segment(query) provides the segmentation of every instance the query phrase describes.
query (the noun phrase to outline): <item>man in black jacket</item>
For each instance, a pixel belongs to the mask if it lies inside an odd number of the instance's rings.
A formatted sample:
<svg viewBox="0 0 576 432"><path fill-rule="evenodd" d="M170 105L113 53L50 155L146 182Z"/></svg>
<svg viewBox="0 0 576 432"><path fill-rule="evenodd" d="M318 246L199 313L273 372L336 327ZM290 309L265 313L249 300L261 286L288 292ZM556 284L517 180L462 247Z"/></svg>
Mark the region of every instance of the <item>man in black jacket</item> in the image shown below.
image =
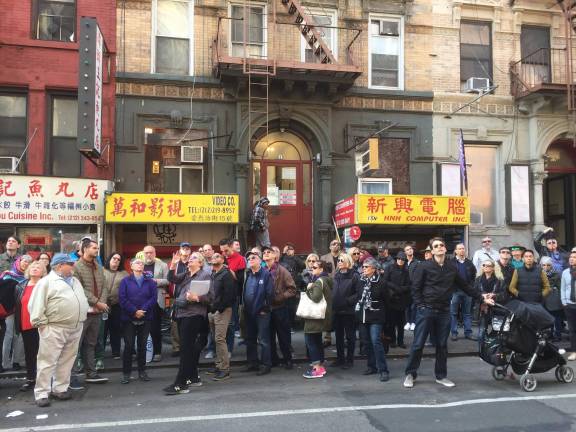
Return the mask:
<svg viewBox="0 0 576 432"><path fill-rule="evenodd" d="M421 263L416 269L412 283L413 300L417 308L416 324L414 338L405 372L404 387L409 388L413 387L421 360L424 345L431 330L435 331L437 340L436 349L435 374L437 383L447 387L454 387L454 383L446 378L447 374L447 341L450 330L450 302L455 288L459 288L475 299L494 305L490 295L483 295L467 283L459 274L454 264L446 259L446 247L443 239L436 237L430 241L433 256L431 260Z"/></svg>
<svg viewBox="0 0 576 432"><path fill-rule="evenodd" d="M232 307L234 304L236 296L236 285L231 272L224 264L224 257L219 253L213 253L211 263L212 267L211 282L214 295L214 299L211 307L212 311L208 316L212 334L214 335L216 351L215 370L214 381L220 381L230 378L230 367L229 354L226 337L229 325L232 315Z"/></svg>
<svg viewBox="0 0 576 432"><path fill-rule="evenodd" d="M450 305L451 323L451 340L455 342L458 338L458 313L461 306L462 313L464 328L464 335L466 339L475 340L472 329L472 298L461 290L456 290L452 296ZM454 257L451 261L455 266L459 274L465 281L468 285L472 286L476 277L476 268L472 261L466 257L466 249L464 243L456 244Z"/></svg>

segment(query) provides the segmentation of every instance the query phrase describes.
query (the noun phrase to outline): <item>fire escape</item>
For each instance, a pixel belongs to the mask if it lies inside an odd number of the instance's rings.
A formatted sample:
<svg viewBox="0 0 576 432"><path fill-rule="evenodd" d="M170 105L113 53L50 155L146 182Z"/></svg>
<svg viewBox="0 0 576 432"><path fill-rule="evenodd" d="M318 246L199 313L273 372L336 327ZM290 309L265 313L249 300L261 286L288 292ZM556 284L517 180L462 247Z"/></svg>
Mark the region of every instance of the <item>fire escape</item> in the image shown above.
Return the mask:
<svg viewBox="0 0 576 432"><path fill-rule="evenodd" d="M243 4L232 11L232 16L219 18L216 38L213 45L213 65L214 73L228 90L233 91L236 96L246 95L248 100L248 117L250 144L251 148L263 137L268 136L269 118L269 102L272 93L290 97L296 91L308 97L318 97L333 96L347 90L361 74L360 61L355 61L353 49L361 30L338 27L333 23L329 26L319 25L309 11L296 0L272 0L265 6L252 0L244 0ZM337 43L344 46L337 55L332 47ZM323 34L331 30L331 42L327 41ZM281 8L277 15L276 5Z"/></svg>
<svg viewBox="0 0 576 432"><path fill-rule="evenodd" d="M576 0L556 0L557 5L561 8L564 17L565 37L565 48L541 48L512 64L510 68L512 94L519 100L534 95L565 95L568 113L571 117L572 136L576 138L576 44L574 40L574 31L576 31Z"/></svg>

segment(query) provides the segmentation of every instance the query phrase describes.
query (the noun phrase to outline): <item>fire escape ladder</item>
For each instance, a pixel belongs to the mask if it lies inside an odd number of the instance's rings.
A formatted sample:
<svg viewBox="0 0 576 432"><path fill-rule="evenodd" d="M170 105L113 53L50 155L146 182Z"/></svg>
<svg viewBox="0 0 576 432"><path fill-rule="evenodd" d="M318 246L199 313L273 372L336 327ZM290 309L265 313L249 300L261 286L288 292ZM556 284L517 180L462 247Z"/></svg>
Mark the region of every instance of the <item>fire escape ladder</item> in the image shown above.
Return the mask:
<svg viewBox="0 0 576 432"><path fill-rule="evenodd" d="M315 56L319 59L321 63L328 64L336 64L337 62L331 50L325 42L316 27L314 19L308 14L300 4L298 0L281 0L281 2L287 10L288 14L292 16L307 44L311 49Z"/></svg>

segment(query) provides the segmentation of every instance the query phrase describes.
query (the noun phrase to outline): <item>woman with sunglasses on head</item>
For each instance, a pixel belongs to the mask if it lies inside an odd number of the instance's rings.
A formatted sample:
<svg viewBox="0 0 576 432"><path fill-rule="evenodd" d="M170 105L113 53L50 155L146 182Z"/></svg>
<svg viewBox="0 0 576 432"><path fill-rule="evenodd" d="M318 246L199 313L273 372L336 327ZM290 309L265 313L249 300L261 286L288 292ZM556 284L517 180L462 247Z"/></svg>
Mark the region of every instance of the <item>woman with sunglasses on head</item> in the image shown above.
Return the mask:
<svg viewBox="0 0 576 432"><path fill-rule="evenodd" d="M323 344L322 333L331 329L331 313L332 295L331 293L333 282L326 270L327 263L319 261L312 265L312 281L308 285L305 292L301 295L307 295L309 299L318 304L324 298L327 304L325 319L304 319L304 329L305 341L311 363L309 368L303 375L307 379L322 378L327 373L324 364L324 348Z"/></svg>
<svg viewBox="0 0 576 432"><path fill-rule="evenodd" d="M545 272L549 282L551 291L549 295L544 298L544 307L554 316L555 320L553 336L553 341L557 342L561 341L561 336L562 326L564 319L564 313L561 298L561 273L557 272L554 267L552 258L544 255L540 260L540 265L543 271Z"/></svg>
<svg viewBox="0 0 576 432"><path fill-rule="evenodd" d="M335 334L336 341L337 359L330 365L341 367L346 370L353 366L356 338L355 307L362 289L362 285L359 274L353 270L353 260L350 255L343 253L338 257L336 272L333 279L332 296L332 324Z"/></svg>
<svg viewBox="0 0 576 432"><path fill-rule="evenodd" d="M362 273L362 263L360 259L361 257L361 253L360 249L356 247L353 247L349 249L348 253L352 259L353 262L352 269L354 271L359 275L363 274Z"/></svg>
<svg viewBox="0 0 576 432"><path fill-rule="evenodd" d="M191 281L210 281L211 274L203 269L204 261L203 254L194 251L190 256L188 262L188 271L178 274L174 274L180 258L179 250L173 257L167 279L178 287L174 294L174 314L176 319L180 341L180 355L179 369L173 384L165 388L164 392L168 395L174 395L188 393L191 386L201 386L202 382L198 375L198 365L200 353L207 343L209 328L207 315L209 306L212 302L213 294L210 290L206 295L198 295L190 290Z"/></svg>
<svg viewBox="0 0 576 432"><path fill-rule="evenodd" d="M485 259L481 265L481 270L478 276L475 280L474 285L477 290L483 294L492 294L496 296L495 299L498 303L504 303L508 297L504 277L499 266L497 266L491 259ZM486 328L491 322L493 314L492 309L487 307L487 305L483 304L480 307L480 318L478 336L479 346L482 346Z"/></svg>
<svg viewBox="0 0 576 432"><path fill-rule="evenodd" d="M301 272L301 277L303 284L299 288L303 292L311 281L312 277L312 266L320 260L317 254L312 253L307 256L305 263L305 269Z"/></svg>
<svg viewBox="0 0 576 432"><path fill-rule="evenodd" d="M113 359L120 359L120 353L122 334L121 310L119 302L119 287L122 280L130 274L124 269L124 258L119 252L112 252L105 261L103 266L104 280L104 284L108 290L108 303L110 310L108 318L105 322L104 334L102 344L104 348L109 334Z"/></svg>

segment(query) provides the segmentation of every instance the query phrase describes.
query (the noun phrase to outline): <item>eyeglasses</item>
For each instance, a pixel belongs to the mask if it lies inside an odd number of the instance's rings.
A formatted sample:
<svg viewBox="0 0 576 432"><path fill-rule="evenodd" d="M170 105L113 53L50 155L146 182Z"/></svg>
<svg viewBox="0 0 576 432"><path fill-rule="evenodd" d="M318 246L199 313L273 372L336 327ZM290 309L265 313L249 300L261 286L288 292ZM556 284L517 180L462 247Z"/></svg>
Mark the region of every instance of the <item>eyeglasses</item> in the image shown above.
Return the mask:
<svg viewBox="0 0 576 432"><path fill-rule="evenodd" d="M253 260L257 258L257 256L253 255L252 255L248 257L248 260Z"/></svg>
<svg viewBox="0 0 576 432"><path fill-rule="evenodd" d="M120 261L121 258L119 257L115 257L115 256L110 259L113 260Z"/></svg>
<svg viewBox="0 0 576 432"><path fill-rule="evenodd" d="M433 244L432 247L432 248L437 249L435 248L440 248L445 247L445 244L443 243L435 243L437 244Z"/></svg>
<svg viewBox="0 0 576 432"><path fill-rule="evenodd" d="M362 268L371 268L371 266L367 265L363 265Z"/></svg>
<svg viewBox="0 0 576 432"><path fill-rule="evenodd" d="M482 264L482 267L495 267L493 265L487 264Z"/></svg>
<svg viewBox="0 0 576 432"><path fill-rule="evenodd" d="M505 254L509 254L512 253L508 250L503 250L499 252Z"/></svg>
<svg viewBox="0 0 576 432"><path fill-rule="evenodd" d="M342 259L338 259L337 262L339 263L343 263L346 261Z"/></svg>
<svg viewBox="0 0 576 432"><path fill-rule="evenodd" d="M548 243L546 244L555 244L558 242L555 240L551 240L546 242Z"/></svg>
<svg viewBox="0 0 576 432"><path fill-rule="evenodd" d="M330 246L340 246L340 244L338 243L331 243Z"/></svg>
<svg viewBox="0 0 576 432"><path fill-rule="evenodd" d="M355 252L353 253L351 254L353 255L360 255L360 252Z"/></svg>
<svg viewBox="0 0 576 432"><path fill-rule="evenodd" d="M318 261L314 259L311 259L307 260L307 262L310 262L313 263Z"/></svg>

